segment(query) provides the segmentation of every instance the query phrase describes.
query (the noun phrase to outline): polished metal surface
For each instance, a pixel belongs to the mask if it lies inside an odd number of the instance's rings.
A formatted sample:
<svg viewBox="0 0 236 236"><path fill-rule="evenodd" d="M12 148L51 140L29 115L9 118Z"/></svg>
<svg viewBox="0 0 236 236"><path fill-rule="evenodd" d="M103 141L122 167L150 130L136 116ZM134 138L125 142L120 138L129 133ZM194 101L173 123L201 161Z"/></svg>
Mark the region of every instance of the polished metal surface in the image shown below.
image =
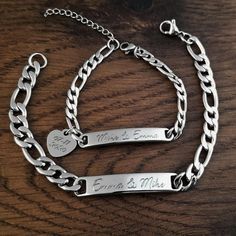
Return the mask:
<svg viewBox="0 0 236 236"><path fill-rule="evenodd" d="M160 31L165 34L169 35L173 35L179 37L182 41L186 43L188 52L194 60L194 65L197 69L197 73L203 93L202 99L205 110L203 116L205 121L203 125L203 132L201 136L201 142L197 149L195 153L194 160L187 168L186 172L184 171L177 175L174 181L176 187L180 188L183 191L188 190L192 185L196 184L197 181L202 175L211 158L215 144L216 142L219 124L218 122L219 118L219 114L218 110L219 102L218 95L212 70L210 64L209 58L207 57L205 49L202 44L198 38L190 34L180 30L176 25L175 19L170 21L164 21L160 26ZM165 30L163 29L169 27L169 29Z"/></svg>
<svg viewBox="0 0 236 236"><path fill-rule="evenodd" d="M167 131L167 137L169 137L162 141L171 141L177 139L182 133L185 126L186 121L187 103L187 94L183 83L181 79L177 77L171 69L164 63L158 59L154 57L151 53L144 49L131 43L125 42L121 44L114 36L111 32L105 29L101 26L77 13L72 11L63 9L54 8L52 9L47 9L44 15L46 17L52 15L59 15L68 17L74 19L83 24L93 28L108 37L108 41L106 45L100 49L88 59L80 69L73 81L70 88L67 93L66 108L66 120L70 130L73 132L79 130L83 133L80 127L79 122L77 118L78 108L78 101L80 93L91 74L104 59L110 55L116 50L118 49L122 50L126 54L133 53L134 57L141 58L159 71L166 76L173 83L176 90L177 98L177 109L178 107L177 119L173 127L170 127ZM79 140L79 146L88 147L85 145ZM79 139L76 133L72 136L76 139ZM145 141L153 141L152 137L151 139ZM140 140L136 140L137 143Z"/></svg>
<svg viewBox="0 0 236 236"><path fill-rule="evenodd" d="M201 137L201 141L195 153L193 162L189 164L186 170L178 174L172 173L152 173L111 175L80 177L68 172L63 168L55 163L52 159L48 158L42 147L36 140L29 127L26 109L41 69L47 65L47 60L45 56L39 53L32 54L29 58L28 64L24 67L16 88L13 92L10 101L9 120L10 118L10 129L13 134L16 144L20 146L27 161L33 165L39 173L45 176L49 181L58 185L62 190L74 192L76 196L85 196L97 194L126 193L130 192L175 191L186 191L200 179L211 158L217 138L219 113L218 110L218 96L214 78L210 63L203 46L198 38L182 31L176 26L176 22L173 20L162 23L160 28L163 33L178 36L181 40L187 44L187 49L189 53L194 60L194 65L197 69L197 73L203 93L202 99L205 110L203 115L204 119L203 132ZM55 131L49 136L50 146L55 141L57 146L66 145L72 140L65 137L67 133L80 144L84 142L83 134L80 130L76 117L77 100L79 93L91 72L99 63L90 65L95 60L101 61L119 47L119 42L111 38L105 47L99 50L97 55L93 55L84 65L87 70L85 76L82 71L75 79L72 87L68 95L69 101L67 106L71 113L73 122L65 132ZM181 91L181 85L176 82L177 77L171 78L171 70L145 50L132 44L122 44L120 49L126 52L132 52L136 57L140 57L156 67L170 79L174 84L179 93L183 95ZM147 139L147 140L155 138L154 128L150 130L141 128L144 134L139 140ZM73 18L76 14L63 10L62 13ZM135 140L137 133L134 134L135 129L131 129L131 139ZM83 80L79 88L75 86L77 79ZM164 26L170 26L169 30L163 30ZM84 20L84 23L89 25L89 21ZM39 63L38 57L44 63ZM60 11L54 11L55 14L60 13ZM109 35L109 33L103 31L103 33ZM196 54L196 48L200 51ZM178 117L179 123L182 118ZM48 10L48 14L53 13ZM20 98L20 93L24 94ZM90 135L94 139L95 135ZM72 150L71 146L68 150Z"/></svg>
<svg viewBox="0 0 236 236"><path fill-rule="evenodd" d="M120 143L137 142L141 142L168 141L171 139L167 137L167 133L168 129L166 128L127 128L125 129L118 129L102 131L87 133L83 134L82 138L84 142L79 144L81 148L82 147L88 147L100 145L115 144Z"/></svg>
<svg viewBox="0 0 236 236"><path fill-rule="evenodd" d="M171 141L178 138L182 133L185 126L186 121L187 103L187 94L183 83L181 79L177 77L169 67L161 61L157 59L149 52L142 48L126 42L120 45L120 49L126 53L126 54L131 53L138 58L142 58L143 60L148 62L152 66L153 66L168 78L174 85L176 89L177 99L177 109L178 107L177 119L173 127L169 128L166 133L167 134L163 141ZM70 88L67 93L66 108L66 118L69 128L73 130L74 129L80 130L82 133L79 123L77 119L78 107L77 109L80 93L89 77L94 69L107 57L114 51L117 50L118 41L116 45L110 44L111 41L108 41L108 43L89 58L80 69L78 74L73 81ZM80 146L87 146L80 142ZM106 51L106 54L103 52ZM152 141L153 139L148 140ZM79 85L76 84L79 83Z"/></svg>
<svg viewBox="0 0 236 236"><path fill-rule="evenodd" d="M80 181L76 175L69 173L64 169L60 166L56 164L53 160L47 157L41 145L37 142L29 128L27 117L27 112L26 108L31 97L32 90L36 84L36 80L39 75L40 71L47 65L47 60L45 56L39 53L33 53L29 58L29 64L25 66L22 72L22 75L19 80L17 86L11 97L9 114L10 122L10 128L12 133L13 133L16 144L20 146L25 157L28 162L35 166L36 170L41 174L45 176L50 182L55 183L64 190L69 191L78 191L81 187ZM19 91L24 91L25 97L21 103L22 99L18 98ZM61 132L59 135L59 131L53 133L53 137L57 136L61 138ZM41 65L35 58L42 60L43 62ZM32 156L32 150L36 150L37 152L33 152L36 157Z"/></svg>
<svg viewBox="0 0 236 236"><path fill-rule="evenodd" d="M61 157L67 155L73 151L76 148L77 144L76 140L75 140L67 130L59 131L61 130L53 130L48 134L47 141L47 147L50 154L54 157Z"/></svg>
<svg viewBox="0 0 236 236"><path fill-rule="evenodd" d="M66 120L69 128L72 132L75 130L81 130L79 123L77 119L78 107L77 109L78 104L78 100L80 95L80 93L88 79L91 74L96 67L103 62L104 59L108 57L111 53L117 49L117 45L115 45L108 43L111 41L108 41L107 45L104 46L91 56L82 66L72 82L71 86L67 93L66 106L65 112L66 114Z"/></svg>
<svg viewBox="0 0 236 236"><path fill-rule="evenodd" d="M176 90L177 98L177 109L178 107L177 119L173 127L169 128L167 132L167 136L169 137L169 141L177 139L182 133L185 126L186 121L187 105L187 95L184 84L183 83L181 79L176 75L174 73L166 64L158 59L153 55L142 47L134 45L133 43L125 42L120 45L120 49L126 54L132 54L137 58L143 59L145 61L154 67L168 78L173 84Z"/></svg>
<svg viewBox="0 0 236 236"><path fill-rule="evenodd" d="M81 182L84 186L83 187L84 189L75 193L79 197L85 196L96 195L128 193L151 192L175 192L179 190L173 187L172 180L176 175L175 173L133 173L131 174L121 174L107 175L97 176L81 177L79 178Z"/></svg>

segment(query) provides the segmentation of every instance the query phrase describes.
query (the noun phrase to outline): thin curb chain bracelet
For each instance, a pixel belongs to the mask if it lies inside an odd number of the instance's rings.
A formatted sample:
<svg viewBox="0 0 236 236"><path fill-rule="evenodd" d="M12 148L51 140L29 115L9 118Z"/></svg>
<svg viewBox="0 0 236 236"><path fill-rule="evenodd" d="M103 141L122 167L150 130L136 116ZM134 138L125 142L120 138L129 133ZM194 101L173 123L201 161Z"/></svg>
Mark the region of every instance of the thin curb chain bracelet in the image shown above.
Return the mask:
<svg viewBox="0 0 236 236"><path fill-rule="evenodd" d="M86 61L73 81L71 87L68 91L66 105L66 118L69 128L63 131L55 130L48 135L47 144L50 154L57 157L66 155L75 149L78 143L81 148L92 146L107 144L127 142L146 141L170 141L178 138L181 134L185 124L187 107L187 98L185 89L182 82L164 63L157 59L150 53L144 49L131 43L126 42L121 44L119 42L110 31L80 15L69 10L59 9L49 9L45 12L45 16L56 14L63 15L73 18L108 37L109 40L106 45L99 50ZM20 146L26 159L33 165L40 174L44 175L50 182L55 183L62 189L68 191L72 191L78 197L83 196L118 193L155 192L162 192L167 191L172 192L185 191L195 184L202 175L211 158L216 141L218 129L218 97L212 70L210 66L210 61L206 55L205 50L198 38L189 34L179 30L174 20L161 22L160 31L164 34L177 36L186 43L188 52L194 60L194 64L197 70L197 74L200 80L200 84L203 92L204 118L203 132L201 138L201 142L196 151L193 162L187 167L186 171L179 173L137 173L79 177L66 171L65 169L58 165L51 159L47 157L45 152L41 146L35 139L28 125L26 108L29 102L33 88L40 73L41 69L45 68L47 64L47 60L45 56L39 53L34 53L29 57L28 64L24 68L16 89L13 93L11 98L9 115L11 132L13 133L15 142ZM91 73L102 61L119 48L127 54L131 53L136 57L142 59L158 69L161 73L165 74L174 85L177 91L178 105L178 111L177 120L174 126L170 129L164 128L133 128L103 131L83 134L80 129L79 123L76 117L79 94ZM35 150L39 153L39 157L35 158L29 153ZM22 93L25 95L22 103L18 98ZM43 60L42 65L37 59ZM81 82L79 86L76 85L77 81Z"/></svg>

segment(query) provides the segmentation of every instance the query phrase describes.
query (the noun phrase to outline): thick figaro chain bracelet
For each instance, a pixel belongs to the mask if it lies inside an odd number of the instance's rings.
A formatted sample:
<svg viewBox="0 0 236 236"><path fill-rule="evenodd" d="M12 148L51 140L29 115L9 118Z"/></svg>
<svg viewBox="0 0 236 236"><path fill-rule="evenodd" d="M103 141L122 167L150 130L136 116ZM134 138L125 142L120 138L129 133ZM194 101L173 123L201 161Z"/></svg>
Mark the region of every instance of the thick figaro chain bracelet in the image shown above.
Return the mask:
<svg viewBox="0 0 236 236"><path fill-rule="evenodd" d="M175 75L169 67L159 60L154 57L151 53L142 48L131 43L125 42L121 44L110 31L80 15L74 12L67 10L55 8L57 9L48 9L45 13L45 17L52 15L61 15L72 18L81 23L86 25L108 37L108 43L105 45L89 58L80 69L73 81L70 88L67 93L66 108L66 120L69 128L62 131L58 130L54 130L48 135L47 142L47 146L50 154L55 157L59 157L67 155L75 149L77 145L82 148L104 145L131 142L140 142L171 141L176 139L181 135L185 125L186 120L187 102L187 97L185 88L182 80ZM90 75L104 59L111 55L118 48L126 54L132 54L137 58L141 58L166 76L173 84L176 90L177 98L177 106L178 108L177 119L173 127L169 128L130 128L100 131L99 132L85 133L82 132L77 118L77 108L79 95Z"/></svg>
<svg viewBox="0 0 236 236"><path fill-rule="evenodd" d="M196 151L193 162L187 167L186 171L179 173L137 173L79 177L71 173L68 173L65 169L58 165L51 159L47 157L45 152L41 146L35 139L28 125L26 108L31 96L32 89L35 85L40 72L47 64L47 60L44 55L38 53L32 54L29 58L28 64L24 68L16 89L13 93L11 98L9 115L10 119L10 128L14 136L15 141L21 148L26 159L33 165L39 173L44 175L50 182L55 183L61 188L67 191L72 191L77 196L84 196L102 194L148 192L159 192L168 191L172 192L185 191L195 184L202 175L211 158L216 140L218 129L218 98L214 79L209 60L206 55L205 50L198 38L189 34L179 30L176 25L174 20L170 21L164 21L160 26L161 33L177 36L187 44L187 50L194 60L203 93L204 117L203 133L201 137L201 142ZM50 145L61 146L65 148L75 141L82 147L111 143L115 143L112 139L99 142L97 139L97 133L83 134L80 130L79 124L76 118L77 112L77 102L79 93L93 69L115 50L119 48L126 53L130 53L154 66L171 80L177 90L178 102L179 111L176 126L164 132L166 139L171 139L177 138L182 131L183 123L178 122L184 118L186 110L186 102L183 102L183 96L186 100L186 93L182 82L167 66L145 50L130 43L124 43L120 44L109 31L76 13L67 10L49 9L45 14L47 15L58 14L74 18L106 35L109 39L108 43L88 60L83 66L74 80L71 87L68 92L66 112L68 127L63 134L50 132L48 140L48 146L50 152ZM158 141L152 137L159 137L159 131L153 133L152 128L141 128L141 132L144 132L143 139L137 141ZM128 135L127 137L131 137L129 141L135 141L134 132L140 132L135 129L130 128L125 130ZM34 148L39 152L39 157L34 158L30 153ZM26 94L22 103L18 97L22 93ZM124 130L115 130L117 137ZM78 79L82 82L79 87L75 85ZM41 65L37 59L38 57L45 62ZM197 54L193 48L197 48L199 51ZM69 148L70 151L76 147L74 146ZM58 156L62 155L63 151L61 150ZM51 153L55 149L51 147ZM114 131L106 131L113 133ZM118 139L118 142L123 142Z"/></svg>

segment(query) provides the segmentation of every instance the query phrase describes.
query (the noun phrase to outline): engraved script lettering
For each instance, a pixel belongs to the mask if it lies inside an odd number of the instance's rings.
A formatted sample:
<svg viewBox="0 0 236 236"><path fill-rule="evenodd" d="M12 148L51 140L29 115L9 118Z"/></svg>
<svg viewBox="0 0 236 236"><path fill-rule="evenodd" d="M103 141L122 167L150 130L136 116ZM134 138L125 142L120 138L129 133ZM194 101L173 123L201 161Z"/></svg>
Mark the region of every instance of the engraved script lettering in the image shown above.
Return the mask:
<svg viewBox="0 0 236 236"><path fill-rule="evenodd" d="M154 140L158 139L158 135L157 133L151 134L144 134L140 133L143 131L141 130L135 130L133 134L134 139L137 140L150 140L148 139Z"/></svg>
<svg viewBox="0 0 236 236"><path fill-rule="evenodd" d="M107 133L102 133L97 135L97 142L101 143L108 142L114 142L119 140L119 136L115 135L110 135L106 132Z"/></svg>
<svg viewBox="0 0 236 236"><path fill-rule="evenodd" d="M157 187L158 188L164 188L165 186L165 184L163 183L159 183L159 182L158 178L155 179L152 177L147 178L149 177L145 178L141 178L140 180L141 186L141 188L145 188L152 189Z"/></svg>
<svg viewBox="0 0 236 236"><path fill-rule="evenodd" d="M124 133L122 135L122 140L129 140L129 136L127 132L128 131L124 131Z"/></svg>
<svg viewBox="0 0 236 236"><path fill-rule="evenodd" d="M77 146L77 142L76 140L72 138L72 136L66 133L66 130L61 131L59 130L54 130L50 132L47 137L47 145L49 153L54 157L61 157L66 155L73 151L76 147Z"/></svg>
<svg viewBox="0 0 236 236"><path fill-rule="evenodd" d="M59 144L53 142L53 143L49 145L56 150L58 150L64 153L65 151L66 153L66 148L61 145L57 145Z"/></svg>
<svg viewBox="0 0 236 236"><path fill-rule="evenodd" d="M158 132L160 132L160 129L159 131L154 129L147 129L143 128L145 129L128 129L120 131L121 130L115 131L97 132L95 138L96 136L96 140L94 142L101 144L110 143L122 142L127 141L142 141L155 140L159 140L160 138Z"/></svg>
<svg viewBox="0 0 236 236"><path fill-rule="evenodd" d="M128 182L127 184L127 188L131 189L135 189L137 186L137 185L132 177Z"/></svg>
<svg viewBox="0 0 236 236"><path fill-rule="evenodd" d="M49 145L56 150L58 150L64 153L65 152L67 151L66 145L70 144L71 142L71 141L62 137L58 136L54 136L53 139L52 143Z"/></svg>
<svg viewBox="0 0 236 236"><path fill-rule="evenodd" d="M126 179L118 178L113 178L112 180L103 176L97 178L93 180L92 188L94 192L99 193L117 192L122 191L140 191L145 190L143 191L152 190L157 190L164 189L166 186L164 182L160 181L160 180L157 176L147 175L144 177L140 173L140 177L139 175L134 175L134 177L130 176L130 177Z"/></svg>
<svg viewBox="0 0 236 236"><path fill-rule="evenodd" d="M93 189L95 192L107 190L112 190L117 191L123 189L123 187L124 187L122 183L114 183L108 184L104 183L103 178L97 178L99 179L95 179L93 185Z"/></svg>
<svg viewBox="0 0 236 236"><path fill-rule="evenodd" d="M127 193L150 192L169 191L173 192L178 191L173 185L173 178L178 174L174 173L132 173L128 174L115 174L111 175L91 176L80 177L80 179L86 182L85 187L85 191L77 196L84 196L105 194L118 193Z"/></svg>

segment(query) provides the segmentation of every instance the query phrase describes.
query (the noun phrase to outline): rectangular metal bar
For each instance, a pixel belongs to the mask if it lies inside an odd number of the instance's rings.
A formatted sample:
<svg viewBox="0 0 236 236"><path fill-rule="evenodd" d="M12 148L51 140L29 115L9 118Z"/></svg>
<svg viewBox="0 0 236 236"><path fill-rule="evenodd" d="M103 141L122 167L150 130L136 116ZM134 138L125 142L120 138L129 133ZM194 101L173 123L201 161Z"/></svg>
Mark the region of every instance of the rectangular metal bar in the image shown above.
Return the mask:
<svg viewBox="0 0 236 236"><path fill-rule="evenodd" d="M81 147L87 147L101 145L114 144L118 143L137 142L144 142L165 141L171 141L171 139L167 138L166 135L167 128L127 128L125 129L118 129L110 130L95 132L87 133L83 134L83 136L86 140L85 144L81 145Z"/></svg>
<svg viewBox="0 0 236 236"><path fill-rule="evenodd" d="M85 196L105 194L126 193L150 192L158 192L171 191L173 192L178 190L174 189L172 185L172 178L177 175L174 173L132 173L130 174L117 174L111 175L93 176L81 177L79 178L84 185L84 189L81 193L75 194L78 196Z"/></svg>

